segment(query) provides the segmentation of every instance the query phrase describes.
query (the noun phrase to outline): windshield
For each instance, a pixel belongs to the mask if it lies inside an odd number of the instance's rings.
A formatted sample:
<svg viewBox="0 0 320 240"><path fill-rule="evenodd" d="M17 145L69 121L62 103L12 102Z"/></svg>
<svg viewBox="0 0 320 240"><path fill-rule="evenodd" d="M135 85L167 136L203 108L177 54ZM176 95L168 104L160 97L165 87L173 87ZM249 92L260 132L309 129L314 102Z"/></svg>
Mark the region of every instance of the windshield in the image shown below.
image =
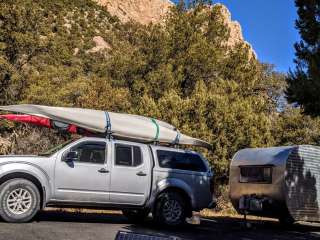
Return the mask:
<svg viewBox="0 0 320 240"><path fill-rule="evenodd" d="M77 139L71 139L67 141L62 143L43 153L40 153L39 156L48 156L52 155L57 152L63 148L67 145L76 140Z"/></svg>

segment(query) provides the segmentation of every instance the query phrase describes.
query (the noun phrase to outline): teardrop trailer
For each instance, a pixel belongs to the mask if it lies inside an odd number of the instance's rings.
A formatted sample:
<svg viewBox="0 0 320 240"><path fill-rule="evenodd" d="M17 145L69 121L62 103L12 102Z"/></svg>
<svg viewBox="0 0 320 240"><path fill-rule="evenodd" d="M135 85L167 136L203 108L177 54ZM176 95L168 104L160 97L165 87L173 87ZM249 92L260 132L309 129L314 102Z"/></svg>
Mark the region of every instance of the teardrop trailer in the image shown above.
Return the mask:
<svg viewBox="0 0 320 240"><path fill-rule="evenodd" d="M78 133L93 135L63 144L44 154L33 156L0 156L0 216L7 222L25 222L31 220L39 210L47 206L68 207L90 207L108 209L120 209L131 221L141 221L151 212L155 220L165 225L174 226L184 223L185 219L192 216L192 211L198 211L204 208L212 208L216 205L212 185L213 174L206 159L199 153L174 147L180 145L190 145L210 148L210 143L181 134L174 126L161 121L140 116L85 109L52 107L26 104L0 107L2 111L18 113L21 115L11 114L0 115L0 118L15 121L29 123L50 128L55 128L72 133Z"/></svg>
<svg viewBox="0 0 320 240"><path fill-rule="evenodd" d="M229 180L230 188L230 196L233 206L239 213L276 218L282 223L288 225L297 221L320 222L320 147L305 145L295 146L249 149L244 149L237 152L233 157L230 168L230 176Z"/></svg>

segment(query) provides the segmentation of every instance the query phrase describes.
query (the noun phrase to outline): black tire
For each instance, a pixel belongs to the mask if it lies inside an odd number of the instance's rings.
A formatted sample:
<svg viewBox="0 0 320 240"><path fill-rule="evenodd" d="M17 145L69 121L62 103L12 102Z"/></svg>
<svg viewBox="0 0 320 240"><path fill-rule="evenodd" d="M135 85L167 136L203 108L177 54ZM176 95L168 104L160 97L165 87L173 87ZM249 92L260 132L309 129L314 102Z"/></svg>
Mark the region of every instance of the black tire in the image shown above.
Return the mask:
<svg viewBox="0 0 320 240"><path fill-rule="evenodd" d="M148 216L150 212L150 210L146 209L142 209L144 210L122 210L123 215L127 218L130 222L139 223L143 222Z"/></svg>
<svg viewBox="0 0 320 240"><path fill-rule="evenodd" d="M278 219L281 225L286 226L284 227L289 227L293 225L295 221L289 214L285 214L281 216Z"/></svg>
<svg viewBox="0 0 320 240"><path fill-rule="evenodd" d="M184 198L177 192L172 191L168 191L168 192L161 193L157 199L155 208L153 214L154 220L159 223L166 226L171 227L180 226L186 223L187 207L188 205L185 198ZM174 209L169 206L175 206Z"/></svg>
<svg viewBox="0 0 320 240"><path fill-rule="evenodd" d="M4 221L14 223L21 223L30 221L37 213L40 209L40 194L38 188L31 182L25 179L16 178L18 179L12 179L7 181L0 186L0 215Z"/></svg>

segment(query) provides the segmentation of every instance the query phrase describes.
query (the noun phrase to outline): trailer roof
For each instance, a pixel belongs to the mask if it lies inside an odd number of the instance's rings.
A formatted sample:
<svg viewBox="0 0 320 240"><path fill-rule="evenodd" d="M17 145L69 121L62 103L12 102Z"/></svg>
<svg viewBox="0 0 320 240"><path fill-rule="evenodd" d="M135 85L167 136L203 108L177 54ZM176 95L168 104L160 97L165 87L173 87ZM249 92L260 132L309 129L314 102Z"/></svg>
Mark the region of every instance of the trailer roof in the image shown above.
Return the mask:
<svg viewBox="0 0 320 240"><path fill-rule="evenodd" d="M253 165L281 165L285 164L288 157L290 153L296 146L283 146L285 147L281 147L259 148L249 148L238 151L234 156L231 163L232 166Z"/></svg>

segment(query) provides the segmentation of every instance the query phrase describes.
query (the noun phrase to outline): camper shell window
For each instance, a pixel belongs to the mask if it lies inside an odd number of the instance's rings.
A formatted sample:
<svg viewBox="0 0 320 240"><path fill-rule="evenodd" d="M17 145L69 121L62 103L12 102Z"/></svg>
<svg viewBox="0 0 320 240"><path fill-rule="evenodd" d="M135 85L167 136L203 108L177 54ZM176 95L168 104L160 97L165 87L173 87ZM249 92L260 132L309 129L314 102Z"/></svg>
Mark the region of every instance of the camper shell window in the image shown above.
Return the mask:
<svg viewBox="0 0 320 240"><path fill-rule="evenodd" d="M271 184L272 182L272 166L268 165L268 166L263 165L265 166L240 166L240 177L239 182L242 183L258 183Z"/></svg>
<svg viewBox="0 0 320 240"><path fill-rule="evenodd" d="M190 171L201 172L206 172L207 168L204 162L198 154L191 153L185 152L180 152L161 150L157 150L157 157L159 162L159 166L162 168L174 169Z"/></svg>

